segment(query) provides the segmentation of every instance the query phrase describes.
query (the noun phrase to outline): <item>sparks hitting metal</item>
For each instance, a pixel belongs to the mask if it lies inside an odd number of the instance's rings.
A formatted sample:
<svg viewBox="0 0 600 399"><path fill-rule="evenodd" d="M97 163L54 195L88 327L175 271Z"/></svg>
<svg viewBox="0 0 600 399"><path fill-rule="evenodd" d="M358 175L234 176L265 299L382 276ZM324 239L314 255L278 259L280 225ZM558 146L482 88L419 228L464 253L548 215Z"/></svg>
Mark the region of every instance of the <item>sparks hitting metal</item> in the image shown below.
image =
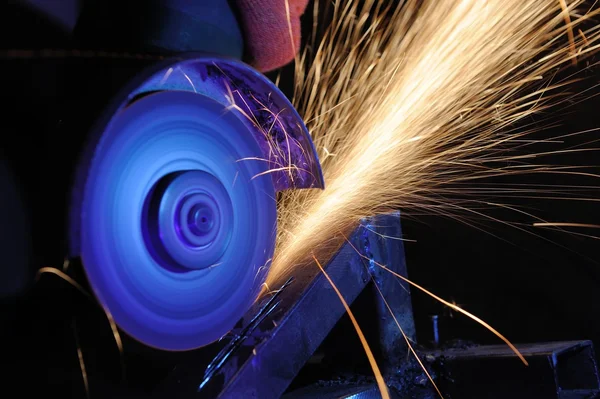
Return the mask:
<svg viewBox="0 0 600 399"><path fill-rule="evenodd" d="M89 280L98 299L124 331L149 346L170 350L187 350L213 342L228 332L254 301L266 276L274 249L276 229L276 192L292 188L324 187L319 165L306 128L285 97L265 78L242 63L207 57L189 57L184 60L169 61L143 74L117 98L96 126L77 170L77 179L71 207L71 246L81 257ZM236 100L242 103L243 113L232 105Z"/></svg>
<svg viewBox="0 0 600 399"><path fill-rule="evenodd" d="M280 202L280 235L274 264L267 281L268 286L276 287L297 269L324 262L344 243L351 228L363 217L399 209L466 219L464 215L486 217L477 207L504 207L488 197L501 197L503 191L491 189L484 194L464 188L468 182L490 177L541 172L561 174L565 171L546 166L538 160L545 155L530 152L524 156L509 152L523 146L523 139L536 128L524 124L524 119L559 102L556 92L569 82L552 80L556 72L573 61L597 50L600 36L597 24L587 29L582 24L598 13L583 1L527 0L400 1L395 4L369 0L361 3L336 3L333 7L334 22L325 30L323 42L310 47L305 59L312 58L306 69L297 67L296 103L307 121L322 160L328 187L327 191L290 194ZM480 319L465 312L471 318L487 328L517 351L508 340ZM387 397L387 387L379 383L382 396ZM453 305L414 285L448 306ZM559 40L564 36L571 40L568 46ZM374 375L381 380L377 367L373 366ZM580 36L574 39L573 29L579 29ZM514 131L520 122L523 130Z"/></svg>
<svg viewBox="0 0 600 399"><path fill-rule="evenodd" d="M344 242L344 237L362 217L402 209L407 215L424 213L470 220L469 216L486 217L476 209L485 206L502 207L498 198L506 194L510 187L473 191L466 184L480 179L518 174L547 173L569 173L569 167L557 168L546 165L540 160L546 155L559 153L565 149L537 154L531 142L524 147L523 140L540 126L523 123L525 119L560 102L559 91L570 82L552 80L558 70L598 50L600 37L598 24L584 25L599 11L592 8L596 2L570 1L564 9L557 0L522 0L404 1L393 4L370 0L361 5L337 3L333 9L333 23L325 30L323 42L310 47L305 57L311 62L297 69L296 104L304 116L318 149L328 186L324 192L289 193L280 203L280 235L274 265L267 284L276 286L297 268L312 263L310 253L319 253L323 262ZM527 189L527 195L552 195L550 188L541 194ZM573 39L572 33L574 29L580 34ZM515 132L518 123L525 127ZM510 152L520 148L522 153Z"/></svg>

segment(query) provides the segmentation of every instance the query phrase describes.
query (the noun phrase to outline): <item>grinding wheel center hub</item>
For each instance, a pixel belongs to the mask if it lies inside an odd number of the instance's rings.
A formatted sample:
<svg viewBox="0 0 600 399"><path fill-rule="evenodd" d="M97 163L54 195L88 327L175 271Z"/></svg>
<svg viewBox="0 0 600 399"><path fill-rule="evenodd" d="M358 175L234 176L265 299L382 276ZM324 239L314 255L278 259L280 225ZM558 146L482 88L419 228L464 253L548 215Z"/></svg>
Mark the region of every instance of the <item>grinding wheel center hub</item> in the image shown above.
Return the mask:
<svg viewBox="0 0 600 399"><path fill-rule="evenodd" d="M220 217L218 205L209 194L199 193L191 194L182 199L176 210L173 222L176 231L181 241L190 247L195 248L201 248L211 244L216 236L220 227L219 222Z"/></svg>
<svg viewBox="0 0 600 399"><path fill-rule="evenodd" d="M212 209L203 205L195 205L190 211L187 218L187 224L189 229L194 235L198 236L202 236L206 235L211 232L214 225L214 220L217 216Z"/></svg>
<svg viewBox="0 0 600 399"><path fill-rule="evenodd" d="M202 269L215 265L229 245L233 223L233 209L229 194L221 182L210 173L198 169L170 174L162 178L148 195L146 210L143 216L142 227L147 237L146 244L149 250L160 264L171 270Z"/></svg>

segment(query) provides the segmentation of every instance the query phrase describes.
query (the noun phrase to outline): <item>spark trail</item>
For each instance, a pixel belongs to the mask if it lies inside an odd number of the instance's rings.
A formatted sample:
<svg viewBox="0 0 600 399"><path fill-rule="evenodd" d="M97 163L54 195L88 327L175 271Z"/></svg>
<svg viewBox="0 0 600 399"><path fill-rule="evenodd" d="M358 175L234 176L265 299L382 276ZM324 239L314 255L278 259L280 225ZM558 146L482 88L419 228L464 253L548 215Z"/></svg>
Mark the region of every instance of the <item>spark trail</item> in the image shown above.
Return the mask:
<svg viewBox="0 0 600 399"><path fill-rule="evenodd" d="M334 5L333 20L317 48L314 44L298 62L300 66L308 64L308 68L297 67L296 107L302 112L315 141L323 166L327 188L323 191L300 191L285 193L280 202L278 247L267 282L269 286L275 285L298 267L311 267L311 252L324 262L344 241L344 235L354 228L362 217L398 209L450 216L470 211L464 200L473 197L463 183L496 176L529 173L571 173L568 168L549 170L548 165L540 165L538 154L522 155L532 142L528 137L537 127L526 128L525 119L564 100L563 90L571 81L553 81L556 72L576 59L580 61L598 48L599 26L590 22L593 13L583 1L533 0L492 0L404 1L391 4L368 0L361 7L355 2L339 2Z"/></svg>

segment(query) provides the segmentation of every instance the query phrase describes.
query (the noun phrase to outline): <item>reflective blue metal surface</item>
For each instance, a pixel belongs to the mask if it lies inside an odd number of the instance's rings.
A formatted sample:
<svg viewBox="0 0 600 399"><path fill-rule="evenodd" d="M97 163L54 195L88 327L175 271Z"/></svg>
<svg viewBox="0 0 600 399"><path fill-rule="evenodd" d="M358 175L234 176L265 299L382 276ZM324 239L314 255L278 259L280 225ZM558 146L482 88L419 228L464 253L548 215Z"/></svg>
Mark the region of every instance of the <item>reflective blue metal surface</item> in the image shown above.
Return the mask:
<svg viewBox="0 0 600 399"><path fill-rule="evenodd" d="M206 95L223 105L238 116L254 136L261 148L264 161L268 163L276 190L283 190L291 188L324 188L324 181L318 158L311 137L300 116L286 97L275 85L261 74L242 62L218 57L199 57L191 55L174 62L170 61L156 67L151 75L130 91L129 98L149 92L167 90L183 90Z"/></svg>
<svg viewBox="0 0 600 399"><path fill-rule="evenodd" d="M172 350L184 350L210 343L225 334L250 306L258 292L273 251L276 229L275 191L269 174L252 179L267 170L267 163L256 161L237 162L243 158L259 157L262 151L247 128L234 114L226 112L223 106L204 96L188 92L175 91L151 94L136 101L116 114L104 131L87 174L82 203L80 224L81 256L90 282L97 296L123 330L149 346Z"/></svg>
<svg viewBox="0 0 600 399"><path fill-rule="evenodd" d="M125 332L149 346L169 350L188 350L211 343L227 333L252 305L266 276L274 250L276 231L276 191L291 188L323 187L321 171L310 137L300 118L285 98L266 78L239 62L210 57L198 58L170 60L148 69L123 90L92 131L77 170L71 206L71 247L74 254L81 256L90 284L101 303ZM284 163L293 167L279 168Z"/></svg>

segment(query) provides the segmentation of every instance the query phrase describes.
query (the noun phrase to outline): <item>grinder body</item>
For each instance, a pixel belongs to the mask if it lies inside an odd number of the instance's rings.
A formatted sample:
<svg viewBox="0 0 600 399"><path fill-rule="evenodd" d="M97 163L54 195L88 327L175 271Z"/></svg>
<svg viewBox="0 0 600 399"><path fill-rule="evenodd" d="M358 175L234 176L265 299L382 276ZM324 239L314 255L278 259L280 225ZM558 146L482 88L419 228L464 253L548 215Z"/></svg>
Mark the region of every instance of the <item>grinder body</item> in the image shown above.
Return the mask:
<svg viewBox="0 0 600 399"><path fill-rule="evenodd" d="M34 173L20 173L20 185L30 209L36 267L59 264L65 256L81 259L90 289L122 330L148 346L170 350L188 350L211 343L230 330L256 297L267 273L274 247L276 231L276 192L292 188L323 188L323 179L314 147L302 120L282 93L262 75L236 59L243 55L243 41L233 12L227 1L164 1L132 2L90 1L85 4L73 35L64 40L65 48L74 44L90 51L34 52L30 58L6 60L12 79L2 83L15 94L14 110L7 110L10 133L2 145L16 169L33 165Z"/></svg>

